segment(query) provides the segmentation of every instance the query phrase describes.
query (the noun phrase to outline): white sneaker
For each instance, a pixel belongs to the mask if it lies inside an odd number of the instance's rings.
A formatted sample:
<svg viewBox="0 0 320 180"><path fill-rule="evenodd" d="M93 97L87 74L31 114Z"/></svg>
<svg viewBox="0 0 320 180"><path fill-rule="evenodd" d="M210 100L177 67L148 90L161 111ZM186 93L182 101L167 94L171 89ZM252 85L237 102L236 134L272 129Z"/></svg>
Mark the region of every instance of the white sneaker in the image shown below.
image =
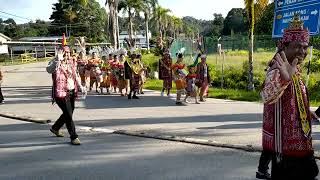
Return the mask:
<svg viewBox="0 0 320 180"><path fill-rule="evenodd" d="M161 92L161 96L164 96L164 92Z"/></svg>

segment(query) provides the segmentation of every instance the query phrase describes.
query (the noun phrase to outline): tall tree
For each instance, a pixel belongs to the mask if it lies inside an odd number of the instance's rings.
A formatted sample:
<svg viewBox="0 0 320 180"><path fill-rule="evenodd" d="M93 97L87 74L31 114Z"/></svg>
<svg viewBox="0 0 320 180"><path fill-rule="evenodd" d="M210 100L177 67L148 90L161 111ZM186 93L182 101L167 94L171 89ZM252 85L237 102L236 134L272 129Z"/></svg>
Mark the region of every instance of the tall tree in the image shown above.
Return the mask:
<svg viewBox="0 0 320 180"><path fill-rule="evenodd" d="M255 15L255 11L254 7L255 5L254 0L245 0L245 9L248 15L249 29L249 67L248 73L249 77L248 91L249 90L251 91L254 90L253 76L253 55L254 37L254 33Z"/></svg>
<svg viewBox="0 0 320 180"><path fill-rule="evenodd" d="M272 34L273 23L274 13L274 3L272 3L268 5L263 12L263 13L259 19L257 20L255 30L255 34L264 35L268 35Z"/></svg>
<svg viewBox="0 0 320 180"><path fill-rule="evenodd" d="M214 13L214 15L212 35L218 37L221 35L223 29L223 25L224 19L222 15L223 14L218 14Z"/></svg>
<svg viewBox="0 0 320 180"><path fill-rule="evenodd" d="M50 34L55 35L61 35L65 30L68 30L70 35L72 32L72 36L85 36L89 39L87 41L91 42L104 41L105 39L104 31L106 22L107 15L105 9L101 7L99 3L95 0L59 0L57 3L53 4L53 12L51 15L50 19L53 20L50 27Z"/></svg>
<svg viewBox="0 0 320 180"><path fill-rule="evenodd" d="M115 49L118 49L120 45L119 40L119 34L118 23L119 25L118 16L118 10L119 0L106 0L105 6L106 5L108 5L109 9L109 18L108 22L109 32L111 32L110 36Z"/></svg>
<svg viewBox="0 0 320 180"><path fill-rule="evenodd" d="M153 12L154 15L156 11L156 7L158 4L158 0L142 0L143 3L141 5L139 11L142 11L144 15L145 23L145 33L147 46L147 50L151 49L150 48L149 41L149 25L150 17Z"/></svg>
<svg viewBox="0 0 320 180"><path fill-rule="evenodd" d="M166 28L168 24L168 20L169 16L168 13L172 11L169 9L164 8L160 6L157 6L156 9L155 18L158 23L159 24L157 24L160 36L160 37L164 37L166 32Z"/></svg>

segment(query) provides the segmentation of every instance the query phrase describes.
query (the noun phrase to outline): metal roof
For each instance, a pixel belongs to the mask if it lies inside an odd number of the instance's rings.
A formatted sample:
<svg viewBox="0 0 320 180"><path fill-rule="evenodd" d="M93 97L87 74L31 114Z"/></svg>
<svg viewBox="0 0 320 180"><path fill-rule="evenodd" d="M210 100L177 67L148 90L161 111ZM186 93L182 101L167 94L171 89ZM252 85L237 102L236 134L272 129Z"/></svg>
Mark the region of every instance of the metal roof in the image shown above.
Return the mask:
<svg viewBox="0 0 320 180"><path fill-rule="evenodd" d="M62 36L50 36L48 37L24 37L19 39L19 41L58 41L62 39Z"/></svg>
<svg viewBox="0 0 320 180"><path fill-rule="evenodd" d="M12 39L7 36L1 33L0 32L0 36L4 38L5 38L5 39L10 41Z"/></svg>

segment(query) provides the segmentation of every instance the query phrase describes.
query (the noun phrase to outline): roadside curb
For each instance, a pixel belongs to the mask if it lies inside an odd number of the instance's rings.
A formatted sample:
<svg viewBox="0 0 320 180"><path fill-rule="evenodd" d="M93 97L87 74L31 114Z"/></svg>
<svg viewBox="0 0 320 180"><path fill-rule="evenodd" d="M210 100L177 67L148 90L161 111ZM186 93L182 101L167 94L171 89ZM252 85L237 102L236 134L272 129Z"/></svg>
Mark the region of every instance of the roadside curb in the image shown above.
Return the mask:
<svg viewBox="0 0 320 180"><path fill-rule="evenodd" d="M142 132L138 132L123 130L116 130L118 131L114 131L114 134L124 135L131 136L139 137L156 139L163 140L179 142L185 143L202 145L216 147L223 148L227 148L241 150L248 152L262 152L262 147L255 146L249 145L234 144L230 144L222 143L210 140L192 138L184 137L169 135L155 135L149 134ZM320 154L316 150L314 155L317 160L320 160Z"/></svg>
<svg viewBox="0 0 320 180"><path fill-rule="evenodd" d="M122 130L118 130L113 133L116 134L132 136L140 137L157 139L162 140L174 141L186 143L196 144L210 146L225 148L228 148L242 150L250 152L261 152L262 150L262 148L261 147L257 147L250 145L232 144L220 143L215 141L202 139L199 139L184 137L169 135L155 135L147 134L142 132L138 132Z"/></svg>
<svg viewBox="0 0 320 180"><path fill-rule="evenodd" d="M29 122L41 124L46 124L51 123L51 120L47 119L36 118L32 117L24 116L20 116L10 113L0 113L0 117L8 118L13 119Z"/></svg>

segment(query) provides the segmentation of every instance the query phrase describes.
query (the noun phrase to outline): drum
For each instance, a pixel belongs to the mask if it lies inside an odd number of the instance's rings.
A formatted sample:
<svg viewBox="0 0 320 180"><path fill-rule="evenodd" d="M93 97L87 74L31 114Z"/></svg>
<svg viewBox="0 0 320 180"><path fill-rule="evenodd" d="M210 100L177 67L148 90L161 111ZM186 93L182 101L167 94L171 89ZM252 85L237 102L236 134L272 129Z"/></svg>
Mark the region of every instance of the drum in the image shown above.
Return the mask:
<svg viewBox="0 0 320 180"><path fill-rule="evenodd" d="M179 90L185 89L186 88L186 84L185 80L181 79L179 79L175 81L176 85L176 89Z"/></svg>

